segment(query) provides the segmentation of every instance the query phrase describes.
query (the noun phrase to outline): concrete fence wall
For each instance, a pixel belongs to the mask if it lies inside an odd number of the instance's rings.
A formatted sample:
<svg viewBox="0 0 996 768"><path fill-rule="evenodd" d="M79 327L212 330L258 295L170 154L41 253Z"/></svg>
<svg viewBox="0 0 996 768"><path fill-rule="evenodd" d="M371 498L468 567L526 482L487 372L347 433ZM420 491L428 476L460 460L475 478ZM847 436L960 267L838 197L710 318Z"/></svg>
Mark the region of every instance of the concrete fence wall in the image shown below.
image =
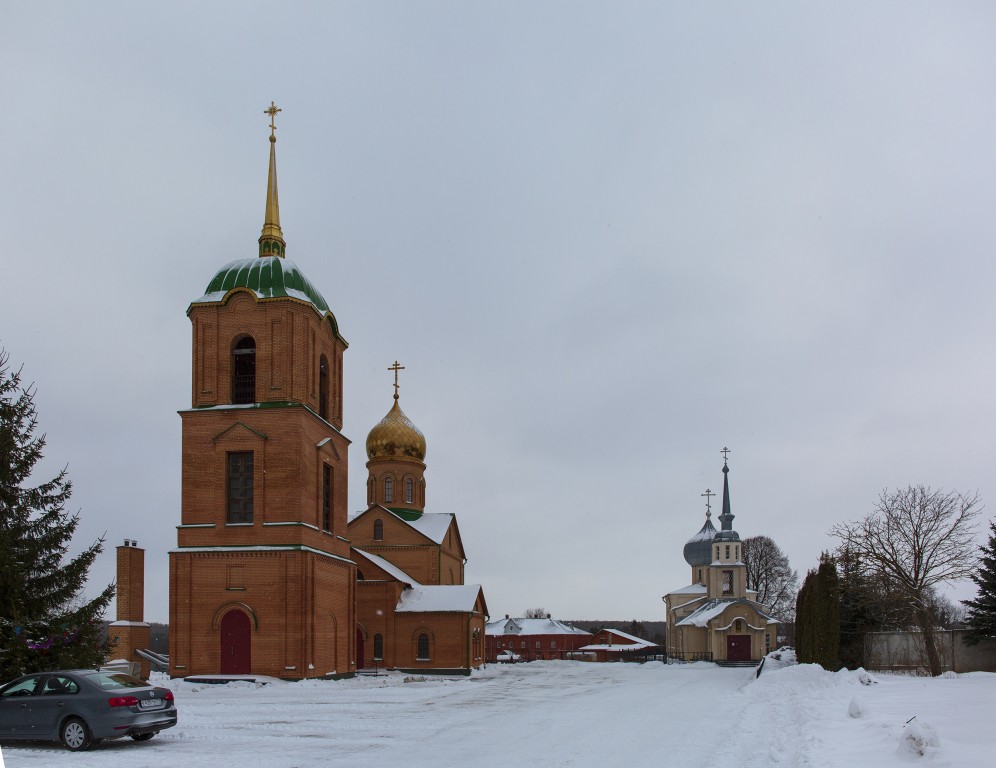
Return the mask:
<svg viewBox="0 0 996 768"><path fill-rule="evenodd" d="M921 632L911 631L869 632L864 639L865 666L868 670L923 671L928 670L927 657ZM996 672L996 639L985 640L974 646L964 644L965 630L938 630L936 634L937 648L941 661L942 669L959 673L977 671Z"/></svg>

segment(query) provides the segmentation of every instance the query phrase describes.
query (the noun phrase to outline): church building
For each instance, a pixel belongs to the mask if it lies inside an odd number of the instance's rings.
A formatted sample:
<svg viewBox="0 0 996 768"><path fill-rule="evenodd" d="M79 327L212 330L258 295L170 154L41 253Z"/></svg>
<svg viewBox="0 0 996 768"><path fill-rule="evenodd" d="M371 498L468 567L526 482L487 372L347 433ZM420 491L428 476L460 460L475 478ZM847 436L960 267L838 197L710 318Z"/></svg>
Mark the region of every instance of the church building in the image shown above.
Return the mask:
<svg viewBox="0 0 996 768"><path fill-rule="evenodd" d="M404 368L395 362L394 404L388 413L370 432L365 445L368 459L367 508L349 521L347 534L353 545L352 556L357 565L357 665L439 673L465 673L484 664L487 609L481 585L464 585L464 567L467 561L455 514L426 512L425 437L399 407L398 371Z"/></svg>
<svg viewBox="0 0 996 768"><path fill-rule="evenodd" d="M669 656L688 660L710 660L720 662L749 662L759 660L776 645L777 620L771 617L767 608L756 601L757 592L747 588L746 567L741 558L741 539L732 526L734 516L731 511L727 456L730 451L724 447L723 490L721 528L718 532L711 522L710 489L703 495L707 497L706 521L700 530L685 544L683 554L691 569L691 585L671 591L663 597L666 605L667 651Z"/></svg>
<svg viewBox="0 0 996 768"><path fill-rule="evenodd" d="M179 412L182 424L182 496L176 548L170 552L170 629L169 668L171 676L255 674L292 679L350 676L369 659L408 668L471 669L482 652L486 608L480 587L463 587L464 553L453 515L424 517L424 443L390 442L392 431L383 425L396 413L409 424L397 405L368 440L371 509L351 525L347 515L348 440L343 434L343 357L348 345L324 297L287 256L278 209L274 118L280 110L270 103L269 169L264 222L256 256L224 264L186 311L192 326L191 406Z"/></svg>

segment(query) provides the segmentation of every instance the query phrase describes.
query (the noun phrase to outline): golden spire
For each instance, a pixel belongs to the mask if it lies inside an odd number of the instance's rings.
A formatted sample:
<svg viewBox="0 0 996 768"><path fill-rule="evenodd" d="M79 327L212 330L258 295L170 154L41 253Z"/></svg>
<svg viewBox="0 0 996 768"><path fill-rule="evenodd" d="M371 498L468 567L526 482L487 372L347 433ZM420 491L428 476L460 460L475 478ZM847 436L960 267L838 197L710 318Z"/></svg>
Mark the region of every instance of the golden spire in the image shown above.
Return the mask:
<svg viewBox="0 0 996 768"><path fill-rule="evenodd" d="M277 187L277 177L275 155L275 145L276 141L275 130L275 115L281 111L271 100L271 106L263 112L270 116L270 152L265 215L264 223L259 241L259 257L266 257L275 256L284 257L286 247L279 221L279 207Z"/></svg>

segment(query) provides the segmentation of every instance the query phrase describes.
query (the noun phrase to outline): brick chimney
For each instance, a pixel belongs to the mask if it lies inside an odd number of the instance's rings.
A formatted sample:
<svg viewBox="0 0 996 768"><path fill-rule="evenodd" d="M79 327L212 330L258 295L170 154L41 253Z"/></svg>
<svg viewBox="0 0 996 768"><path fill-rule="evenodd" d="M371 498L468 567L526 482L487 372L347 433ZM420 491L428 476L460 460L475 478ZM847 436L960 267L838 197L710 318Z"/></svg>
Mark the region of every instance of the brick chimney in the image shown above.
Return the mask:
<svg viewBox="0 0 996 768"><path fill-rule="evenodd" d="M109 626L109 639L111 643L111 655L113 659L123 659L141 664L140 675L143 679L148 679L151 670L149 661L138 656L135 650L150 648L151 626L144 622L144 550L138 547L138 542L132 539L125 539L123 545L116 547L117 557L116 621Z"/></svg>

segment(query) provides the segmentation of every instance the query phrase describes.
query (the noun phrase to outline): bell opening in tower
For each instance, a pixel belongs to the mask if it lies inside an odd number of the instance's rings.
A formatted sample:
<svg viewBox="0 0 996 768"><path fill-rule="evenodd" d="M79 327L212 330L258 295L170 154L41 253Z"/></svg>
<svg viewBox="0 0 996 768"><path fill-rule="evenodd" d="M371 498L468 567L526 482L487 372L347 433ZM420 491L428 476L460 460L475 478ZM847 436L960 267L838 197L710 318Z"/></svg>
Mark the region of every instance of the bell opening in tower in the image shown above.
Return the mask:
<svg viewBox="0 0 996 768"><path fill-rule="evenodd" d="M254 338L247 336L237 342L233 348L232 365L232 404L250 404L255 402L256 376L256 350Z"/></svg>

